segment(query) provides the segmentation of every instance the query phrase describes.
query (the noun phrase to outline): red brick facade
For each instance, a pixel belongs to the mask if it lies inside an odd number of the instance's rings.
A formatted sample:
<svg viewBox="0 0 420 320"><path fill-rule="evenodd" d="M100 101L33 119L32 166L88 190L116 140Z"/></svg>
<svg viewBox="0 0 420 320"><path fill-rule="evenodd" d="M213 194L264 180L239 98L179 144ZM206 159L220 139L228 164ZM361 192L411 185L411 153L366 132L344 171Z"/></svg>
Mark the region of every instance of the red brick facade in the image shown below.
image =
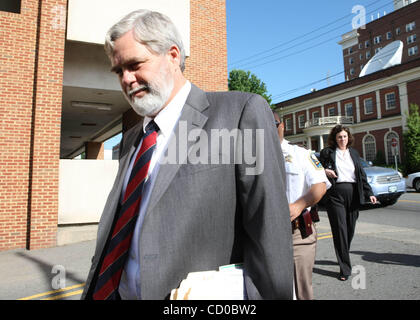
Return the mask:
<svg viewBox="0 0 420 320"><path fill-rule="evenodd" d="M340 116L353 116L353 125L349 125L354 133L354 146L364 158L367 154L364 150L364 139L370 135L374 137L375 147L375 153L381 152L390 163L390 154L389 137L395 137L399 140L400 156L399 160L403 162L403 132L404 120L410 104L414 103L420 106L420 85L419 72L420 58L412 61L365 77L352 80L277 104L277 108L281 108L284 121L295 118L296 122L292 125L298 126L298 116L309 113L310 120L314 119L314 113L318 112L319 117L328 117L328 109L333 108L337 111L340 106ZM311 128L317 127L317 123L312 123L304 130L297 129L285 130L285 136L293 143L307 145L310 141L312 149L318 151L322 147L319 143L320 130L313 131ZM352 114L346 115L346 104L351 104ZM370 99L370 109L366 114L365 103L366 99ZM324 143L330 129L326 129L322 134ZM339 101L330 101L338 96ZM310 136L311 132L316 132L316 136ZM325 103L320 102L325 96ZM369 154L370 158L377 155Z"/></svg>
<svg viewBox="0 0 420 320"><path fill-rule="evenodd" d="M369 23L363 28L357 29L358 37L358 44L350 47L343 50L343 59L345 71L345 77L350 80L358 77L364 65L375 55L375 51L384 47L391 42L398 40L402 41L404 45L403 50L402 63L418 58L420 55L420 51L416 54L409 56L408 51L409 48L416 46L420 49L419 43L420 35L420 2L417 1L407 6L393 12ZM415 22L415 29L406 29L406 25ZM416 41L409 43L408 37L416 35ZM353 68L353 74L349 71ZM368 21L370 17L366 17Z"/></svg>
<svg viewBox="0 0 420 320"><path fill-rule="evenodd" d="M191 35L190 56L186 60L186 68L184 73L187 79L198 86L202 89L208 91L228 91L227 57L226 15L225 0L195 0L190 2L190 14L191 24L190 29Z"/></svg>
<svg viewBox="0 0 420 320"><path fill-rule="evenodd" d="M0 54L1 60L0 71L2 75L0 79L1 146L0 175L0 250L25 247L31 249L52 246L56 243L58 200L58 181L63 67L65 30L62 23L63 13L65 20L66 0L47 1L23 0L20 14L0 12Z"/></svg>

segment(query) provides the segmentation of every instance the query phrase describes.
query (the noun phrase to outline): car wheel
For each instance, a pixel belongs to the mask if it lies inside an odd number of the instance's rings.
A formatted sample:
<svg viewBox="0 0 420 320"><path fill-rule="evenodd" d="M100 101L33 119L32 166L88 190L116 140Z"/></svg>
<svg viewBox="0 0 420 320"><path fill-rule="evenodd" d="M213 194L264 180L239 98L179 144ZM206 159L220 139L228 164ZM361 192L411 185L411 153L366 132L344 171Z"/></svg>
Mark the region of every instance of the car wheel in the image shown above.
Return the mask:
<svg viewBox="0 0 420 320"><path fill-rule="evenodd" d="M419 192L420 192L420 179L416 179L413 184L416 191Z"/></svg>

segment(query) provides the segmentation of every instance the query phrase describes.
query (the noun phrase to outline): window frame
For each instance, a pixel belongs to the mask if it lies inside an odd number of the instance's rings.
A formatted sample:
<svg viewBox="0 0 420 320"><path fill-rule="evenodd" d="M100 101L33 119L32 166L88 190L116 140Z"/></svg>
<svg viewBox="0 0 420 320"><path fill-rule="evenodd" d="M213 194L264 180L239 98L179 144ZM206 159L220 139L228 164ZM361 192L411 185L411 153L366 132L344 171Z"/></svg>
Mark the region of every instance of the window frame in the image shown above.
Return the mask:
<svg viewBox="0 0 420 320"><path fill-rule="evenodd" d="M394 92L389 92L384 95L385 97L385 109L388 110L392 110L397 108L396 93ZM388 97L391 95L395 96L394 97L393 102L393 106L391 106L390 107Z"/></svg>
<svg viewBox="0 0 420 320"><path fill-rule="evenodd" d="M364 114L367 115L372 115L374 113L373 98L366 98L363 100ZM372 111L368 113L366 109L366 102L370 100L371 101L371 105Z"/></svg>

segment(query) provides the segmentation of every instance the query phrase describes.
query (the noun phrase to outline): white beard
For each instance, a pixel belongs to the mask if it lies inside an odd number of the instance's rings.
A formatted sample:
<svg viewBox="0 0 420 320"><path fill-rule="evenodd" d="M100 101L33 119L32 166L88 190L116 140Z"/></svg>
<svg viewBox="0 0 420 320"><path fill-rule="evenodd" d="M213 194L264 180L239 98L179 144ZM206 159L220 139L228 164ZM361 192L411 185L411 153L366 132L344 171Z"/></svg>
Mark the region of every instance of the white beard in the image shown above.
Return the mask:
<svg viewBox="0 0 420 320"><path fill-rule="evenodd" d="M131 100L127 93L124 94L134 111L141 116L155 116L163 107L168 100L173 90L174 86L174 79L169 74L166 70L166 68L162 67L157 78L152 80L146 86L148 91L142 98L135 97Z"/></svg>

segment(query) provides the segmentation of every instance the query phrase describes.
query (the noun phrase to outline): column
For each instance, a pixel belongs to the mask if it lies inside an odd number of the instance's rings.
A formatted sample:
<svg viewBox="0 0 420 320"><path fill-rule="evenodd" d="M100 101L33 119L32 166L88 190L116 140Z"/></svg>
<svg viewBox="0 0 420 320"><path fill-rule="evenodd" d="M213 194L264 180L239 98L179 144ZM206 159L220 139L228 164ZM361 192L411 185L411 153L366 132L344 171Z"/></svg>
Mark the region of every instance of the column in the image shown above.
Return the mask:
<svg viewBox="0 0 420 320"><path fill-rule="evenodd" d="M59 173L62 97L64 53L66 30L66 14L67 0L52 0L50 1L38 1L38 25L35 54L34 91L32 110L32 118L30 154L29 163L29 183L27 249L35 249L56 246L58 215Z"/></svg>
<svg viewBox="0 0 420 320"><path fill-rule="evenodd" d="M409 112L409 106L407 88L407 83L405 82L403 83L398 84L399 93L400 107L402 118L403 133L407 128L407 115Z"/></svg>
<svg viewBox="0 0 420 320"><path fill-rule="evenodd" d="M380 94L380 90L377 90L376 93L376 99L377 115L377 119L381 119L381 103Z"/></svg>
<svg viewBox="0 0 420 320"><path fill-rule="evenodd" d="M86 142L85 145L85 149L86 159L104 160L104 144L100 142Z"/></svg>

